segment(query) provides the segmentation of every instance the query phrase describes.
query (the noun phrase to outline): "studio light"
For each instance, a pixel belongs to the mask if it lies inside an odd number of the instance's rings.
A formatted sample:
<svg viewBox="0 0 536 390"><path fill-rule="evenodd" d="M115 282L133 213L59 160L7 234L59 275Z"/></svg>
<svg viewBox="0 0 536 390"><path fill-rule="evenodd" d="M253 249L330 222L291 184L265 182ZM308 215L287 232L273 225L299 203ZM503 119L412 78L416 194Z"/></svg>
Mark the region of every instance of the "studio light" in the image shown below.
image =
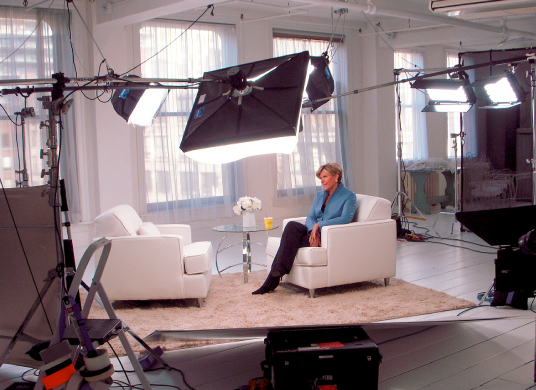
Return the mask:
<svg viewBox="0 0 536 390"><path fill-rule="evenodd" d="M138 126L151 126L162 105L167 97L169 90L161 88L146 88L151 84L147 83L134 82L125 84L125 88L117 89L112 96L111 100L115 111L129 123ZM138 76L126 76L130 78L134 78ZM139 87L146 87L145 89Z"/></svg>
<svg viewBox="0 0 536 390"><path fill-rule="evenodd" d="M421 112L454 112L465 113L471 109L473 105L472 103L447 102L434 101L430 101Z"/></svg>
<svg viewBox="0 0 536 390"><path fill-rule="evenodd" d="M312 107L312 112L329 101L327 99L319 101L317 100L326 98L332 95L334 91L334 81L329 68L329 62L326 52L322 56L310 58L311 66L312 70L309 75L309 79L307 85L306 90L310 103L303 106L306 107Z"/></svg>
<svg viewBox="0 0 536 390"><path fill-rule="evenodd" d="M512 72L508 71L504 75L488 77L479 80L472 84L476 89L478 97L484 101L484 105L479 105L479 108L488 108L492 109L497 108L509 108L523 103L526 99L526 94L524 90L519 84L515 76Z"/></svg>
<svg viewBox="0 0 536 390"><path fill-rule="evenodd" d="M308 75L309 53L305 52L254 62L205 73L202 79L209 80L200 83L198 93L184 132L180 148L186 155L195 160L206 163L226 163L254 155L274 153L291 153L296 145L300 122L302 99Z"/></svg>
<svg viewBox="0 0 536 390"><path fill-rule="evenodd" d="M419 79L412 84L410 88L422 89L426 91L431 99L422 111L425 112L467 112L473 105L476 101L476 96L469 84L468 80L464 79Z"/></svg>

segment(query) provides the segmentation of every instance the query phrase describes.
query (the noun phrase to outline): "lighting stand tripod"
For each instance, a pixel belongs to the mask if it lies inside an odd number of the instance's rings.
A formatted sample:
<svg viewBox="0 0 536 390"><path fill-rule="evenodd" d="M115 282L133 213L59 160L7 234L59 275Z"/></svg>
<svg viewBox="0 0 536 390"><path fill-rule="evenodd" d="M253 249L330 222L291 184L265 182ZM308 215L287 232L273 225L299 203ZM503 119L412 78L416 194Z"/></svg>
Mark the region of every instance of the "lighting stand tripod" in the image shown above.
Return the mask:
<svg viewBox="0 0 536 390"><path fill-rule="evenodd" d="M442 211L438 213L432 226L432 229L437 232L435 229L436 224L440 215L444 215L446 214L451 215L455 215L459 211L458 186L458 162L457 149L458 145L457 138L460 137L460 144L463 150L464 135L463 126L459 133L451 133L450 136L453 140L454 158L454 211L452 212ZM460 127L463 123L463 115L464 114L460 113ZM451 227L451 234L453 234L455 221L453 221Z"/></svg>
<svg viewBox="0 0 536 390"><path fill-rule="evenodd" d="M33 107L24 107L20 112L16 112L15 115L20 115L21 119L21 130L22 150L22 169L18 170L15 170L15 173L19 174L19 181L16 182L17 186L24 187L28 187L28 174L26 160L26 136L25 131L26 117L35 117L36 115ZM20 159L20 156L17 157Z"/></svg>
<svg viewBox="0 0 536 390"><path fill-rule="evenodd" d="M426 219L419 209L412 201L408 194L404 191L402 191L403 186L402 183L402 167L403 163L402 156L402 137L401 114L401 104L399 90L399 82L400 69L394 69L394 82L396 90L397 102L397 115L398 119L396 123L398 137L397 148L397 193L392 203L397 201L398 207L398 213L399 219L403 214L405 201L409 201L411 205L410 207L415 209L421 216L422 220L426 221Z"/></svg>

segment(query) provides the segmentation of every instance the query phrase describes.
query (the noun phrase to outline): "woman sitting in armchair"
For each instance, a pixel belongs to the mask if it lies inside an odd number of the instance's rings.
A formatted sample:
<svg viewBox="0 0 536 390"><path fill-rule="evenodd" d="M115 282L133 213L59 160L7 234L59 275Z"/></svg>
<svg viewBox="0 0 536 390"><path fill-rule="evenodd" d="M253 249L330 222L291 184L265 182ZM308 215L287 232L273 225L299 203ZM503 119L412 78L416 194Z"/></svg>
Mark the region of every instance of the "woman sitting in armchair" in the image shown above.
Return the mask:
<svg viewBox="0 0 536 390"><path fill-rule="evenodd" d="M292 221L286 225L282 235L280 245L267 278L260 288L251 293L255 295L267 293L273 291L278 286L283 275L290 273L296 255L300 247L319 247L321 242L321 228L326 225L345 224L352 222L357 209L357 203L355 193L346 188L342 183L342 169L338 163L329 163L321 166L315 174L320 180L324 191L319 191L316 195L304 225L298 222Z"/></svg>

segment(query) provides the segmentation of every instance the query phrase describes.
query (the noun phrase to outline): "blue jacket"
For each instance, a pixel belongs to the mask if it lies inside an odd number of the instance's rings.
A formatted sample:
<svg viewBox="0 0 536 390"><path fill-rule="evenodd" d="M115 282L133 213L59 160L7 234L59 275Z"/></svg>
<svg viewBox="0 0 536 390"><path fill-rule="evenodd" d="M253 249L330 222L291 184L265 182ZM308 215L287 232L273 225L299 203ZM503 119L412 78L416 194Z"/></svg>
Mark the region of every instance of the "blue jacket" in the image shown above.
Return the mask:
<svg viewBox="0 0 536 390"><path fill-rule="evenodd" d="M346 224L353 221L357 208L357 202L355 193L346 188L341 182L339 184L326 205L324 212L321 209L324 202L328 195L328 191L321 191L317 192L310 211L306 219L305 224L309 232L313 229L314 225L318 222L320 230L325 225Z"/></svg>

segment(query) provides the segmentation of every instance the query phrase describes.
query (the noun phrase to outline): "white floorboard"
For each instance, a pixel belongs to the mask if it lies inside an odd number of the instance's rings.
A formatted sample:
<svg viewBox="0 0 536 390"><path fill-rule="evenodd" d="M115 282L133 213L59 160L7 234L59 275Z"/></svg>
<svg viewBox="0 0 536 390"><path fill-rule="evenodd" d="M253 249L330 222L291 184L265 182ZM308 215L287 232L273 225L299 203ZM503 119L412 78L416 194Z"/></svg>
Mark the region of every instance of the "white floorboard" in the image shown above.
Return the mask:
<svg viewBox="0 0 536 390"><path fill-rule="evenodd" d="M471 310L437 313L385 322L394 323L392 329L373 328L367 332L379 346L383 359L379 373L379 390L399 390L412 389L431 390L452 389L511 390L536 389L534 378L535 334L536 315L530 310L482 306ZM484 247L485 243L471 232L460 232L460 226L456 223L451 235L453 216L446 214L439 216L434 230L430 229L437 217L433 214L425 221L409 227L419 234L428 233L442 238L419 242L398 241L397 277L413 283L478 303L477 294L489 289L495 274L494 263L496 248ZM264 357L265 346L262 338L245 341L167 352L162 356L170 366L183 371L189 384L197 390L227 389L232 390L248 383L249 379L262 375L260 364ZM35 381L34 370L5 364L0 370L0 390L4 390L12 383L21 381L22 374L26 380ZM154 389L161 385L188 389L178 371L157 370L146 374ZM241 246L237 245L219 254L218 263L220 269L241 261ZM222 238L221 234L207 230L197 233L197 239L210 239L215 249ZM253 245L253 260L260 263L264 263L264 246ZM450 320L443 325L424 326L423 321ZM224 246L239 240L239 235L227 238ZM124 374L118 372L113 376L116 380L125 382ZM251 237L260 242L266 239L260 233ZM124 358L125 370L131 370L130 362ZM129 373L132 383L139 383L135 375ZM462 319L473 319L473 322L458 322ZM240 266L228 271L241 272ZM407 324L402 327L396 324L402 321ZM116 370L122 369L116 362ZM270 235L280 235L279 231ZM259 265L253 269L263 269Z"/></svg>

